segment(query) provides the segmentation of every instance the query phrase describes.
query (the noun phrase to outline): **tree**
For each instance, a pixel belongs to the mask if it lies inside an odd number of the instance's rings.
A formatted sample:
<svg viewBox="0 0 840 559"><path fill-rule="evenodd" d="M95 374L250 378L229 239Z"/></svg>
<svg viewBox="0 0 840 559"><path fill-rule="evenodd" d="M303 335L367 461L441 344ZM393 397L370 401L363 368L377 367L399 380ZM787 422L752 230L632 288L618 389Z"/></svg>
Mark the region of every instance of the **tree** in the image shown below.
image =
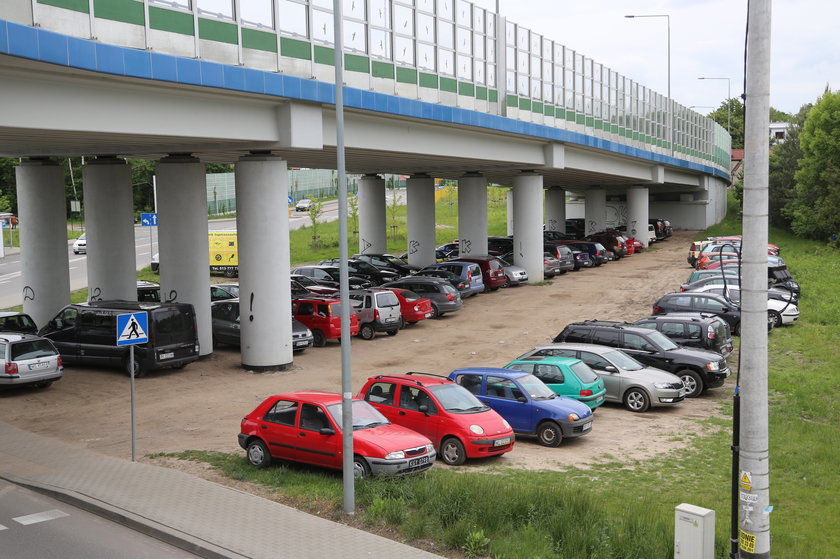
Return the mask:
<svg viewBox="0 0 840 559"><path fill-rule="evenodd" d="M397 230L398 232L397 218L401 204L399 202L399 198L396 191L396 183L393 175L390 175L386 183L386 187L391 193L391 197L387 207L387 211L391 222L390 228L394 240L398 239Z"/></svg>
<svg viewBox="0 0 840 559"><path fill-rule="evenodd" d="M321 199L313 199L309 209L309 216L312 227L312 250L317 249L319 245L318 226L319 225L318 218L323 214L323 205Z"/></svg>
<svg viewBox="0 0 840 559"><path fill-rule="evenodd" d="M358 234L358 197L355 193L354 195L348 195L347 202L350 216L352 224L352 234L355 239Z"/></svg>
<svg viewBox="0 0 840 559"><path fill-rule="evenodd" d="M800 144L802 152L799 169L794 175L797 183L795 199L790 205L791 226L795 234L818 239L824 239L840 231L840 92L836 93L826 92L808 113L800 137Z"/></svg>
<svg viewBox="0 0 840 559"><path fill-rule="evenodd" d="M732 98L722 102L719 107L707 115L725 129L730 121L730 134L732 138L732 149L743 149L744 145L744 104L737 98Z"/></svg>
<svg viewBox="0 0 840 559"><path fill-rule="evenodd" d="M803 106L795 116L784 115L785 121L790 123L785 141L774 146L770 154L769 181L769 223L773 226L790 229L791 217L786 209L796 197L796 185L795 174L798 168L802 153L800 142L801 131L808 113L813 105L808 104ZM771 121L773 118L773 109L771 109Z"/></svg>

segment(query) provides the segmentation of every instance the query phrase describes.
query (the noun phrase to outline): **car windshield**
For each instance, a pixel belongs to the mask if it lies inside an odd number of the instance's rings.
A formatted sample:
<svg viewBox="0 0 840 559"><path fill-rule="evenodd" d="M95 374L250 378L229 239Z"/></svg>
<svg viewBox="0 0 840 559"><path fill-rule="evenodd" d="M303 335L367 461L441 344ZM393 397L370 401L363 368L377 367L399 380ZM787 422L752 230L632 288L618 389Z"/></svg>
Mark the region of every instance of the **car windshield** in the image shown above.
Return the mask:
<svg viewBox="0 0 840 559"><path fill-rule="evenodd" d="M649 340L659 346L662 350L669 351L680 347L676 344L669 338L665 335L655 330L653 330L648 333Z"/></svg>
<svg viewBox="0 0 840 559"><path fill-rule="evenodd" d="M392 256L383 256L382 259L387 262L393 265L403 267L407 266L406 262L396 257Z"/></svg>
<svg viewBox="0 0 840 559"><path fill-rule="evenodd" d="M339 281L339 270L336 268L322 268L322 270L328 274L334 281Z"/></svg>
<svg viewBox="0 0 840 559"><path fill-rule="evenodd" d="M644 366L633 358L622 351L611 351L603 355L603 357L611 362L615 366L622 370L633 371L642 369Z"/></svg>
<svg viewBox="0 0 840 559"><path fill-rule="evenodd" d="M380 271L377 268L366 262L362 261L354 262L353 266L358 272L372 274L376 274Z"/></svg>
<svg viewBox="0 0 840 559"><path fill-rule="evenodd" d="M352 415L353 431L390 424L388 420L367 402L362 400L352 400ZM335 423L339 427L343 425L342 412L342 403L337 403L326 406Z"/></svg>
<svg viewBox="0 0 840 559"><path fill-rule="evenodd" d="M599 377L597 375L587 364L582 362L579 362L574 364L570 367L579 379L584 383L588 384L593 383L597 381Z"/></svg>
<svg viewBox="0 0 840 559"><path fill-rule="evenodd" d="M239 288L239 286L227 285L223 285L225 286L218 286L229 293L230 293L232 297L238 298L240 293Z"/></svg>
<svg viewBox="0 0 840 559"><path fill-rule="evenodd" d="M307 276L300 275L296 275L293 279L303 286L305 287L312 286L318 286L317 282Z"/></svg>
<svg viewBox="0 0 840 559"><path fill-rule="evenodd" d="M489 409L471 393L461 386L453 383L430 386L429 389L435 396L445 410L456 413L472 413L481 412Z"/></svg>
<svg viewBox="0 0 840 559"><path fill-rule="evenodd" d="M535 400L546 400L555 398L556 394L539 379L531 374L528 374L516 379L519 385Z"/></svg>
<svg viewBox="0 0 840 559"><path fill-rule="evenodd" d="M11 360L14 361L34 359L56 355L57 351L53 345L46 339L38 339L36 340L24 341L17 343L11 345Z"/></svg>

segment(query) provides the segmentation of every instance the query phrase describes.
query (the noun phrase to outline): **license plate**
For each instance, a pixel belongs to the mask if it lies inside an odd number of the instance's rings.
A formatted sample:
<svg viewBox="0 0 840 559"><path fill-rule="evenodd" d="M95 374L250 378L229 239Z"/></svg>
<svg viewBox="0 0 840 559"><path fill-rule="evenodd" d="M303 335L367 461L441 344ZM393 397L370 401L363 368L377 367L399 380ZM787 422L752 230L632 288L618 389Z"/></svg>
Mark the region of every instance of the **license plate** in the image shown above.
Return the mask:
<svg viewBox="0 0 840 559"><path fill-rule="evenodd" d="M386 318L385 322L388 323L392 323L397 322L397 319L395 318Z"/></svg>
<svg viewBox="0 0 840 559"><path fill-rule="evenodd" d="M159 356L159 360L160 358L161 360L174 358L174 352L169 352L165 353L161 353Z"/></svg>
<svg viewBox="0 0 840 559"><path fill-rule="evenodd" d="M585 431L590 430L592 426L592 425L591 421L590 423L587 423L582 426L582 430Z"/></svg>
<svg viewBox="0 0 840 559"><path fill-rule="evenodd" d="M308 342L306 341L297 341L295 342L294 343L294 347L307 346L308 346Z"/></svg>
<svg viewBox="0 0 840 559"><path fill-rule="evenodd" d="M510 437L505 437L507 438L498 439L493 442L493 446L496 447L505 446L509 444L510 444Z"/></svg>
<svg viewBox="0 0 840 559"><path fill-rule="evenodd" d="M408 467L411 468L426 464L430 462L429 456L419 457L421 458L410 459L408 463Z"/></svg>
<svg viewBox="0 0 840 559"><path fill-rule="evenodd" d="M554 271L556 273L560 273L561 270L559 268L555 268Z"/></svg>
<svg viewBox="0 0 840 559"><path fill-rule="evenodd" d="M604 400L604 396L600 396L594 400L595 403L599 403L603 401Z"/></svg>
<svg viewBox="0 0 840 559"><path fill-rule="evenodd" d="M42 363L30 364L29 366L29 370L36 370L45 369L49 367L49 362L40 362Z"/></svg>

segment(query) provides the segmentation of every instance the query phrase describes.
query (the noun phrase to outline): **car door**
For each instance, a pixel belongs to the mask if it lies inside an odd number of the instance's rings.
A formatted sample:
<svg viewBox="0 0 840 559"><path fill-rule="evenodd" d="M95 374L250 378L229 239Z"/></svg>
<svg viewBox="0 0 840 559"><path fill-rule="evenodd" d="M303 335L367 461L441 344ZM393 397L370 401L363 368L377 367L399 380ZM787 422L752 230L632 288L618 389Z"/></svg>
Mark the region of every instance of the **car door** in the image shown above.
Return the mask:
<svg viewBox="0 0 840 559"><path fill-rule="evenodd" d="M259 425L258 436L264 440L268 446L271 456L280 459L297 461L301 459L300 454L297 449L297 417L300 405L299 401L291 399L283 399L277 401L263 417Z"/></svg>
<svg viewBox="0 0 840 559"><path fill-rule="evenodd" d="M629 354L638 361L647 366L664 369L670 371L670 361L663 358L659 353L659 349L646 340L644 337L634 333L625 332L623 335L622 350Z"/></svg>
<svg viewBox="0 0 840 559"><path fill-rule="evenodd" d="M226 301L225 302L217 303L212 306L211 311L212 329L214 342L237 345L240 344L239 304L234 302Z"/></svg>
<svg viewBox="0 0 840 559"><path fill-rule="evenodd" d="M554 392L559 395L570 396L576 394L573 387L567 381L566 377L561 369L557 365L541 364L532 364L532 374L543 382Z"/></svg>
<svg viewBox="0 0 840 559"><path fill-rule="evenodd" d="M438 410L434 400L425 389L417 386L400 385L396 398L395 418L394 423L407 427L424 435L433 441L435 446L439 448L441 433L441 421L438 414ZM426 406L426 411L421 411L419 406Z"/></svg>
<svg viewBox="0 0 840 559"><path fill-rule="evenodd" d="M79 354L82 361L87 363L102 365L113 364L117 365L121 363L123 355L127 353L124 348L116 347L116 317L115 312L86 309L79 313L77 324L77 332L79 344Z"/></svg>
<svg viewBox="0 0 840 559"><path fill-rule="evenodd" d="M593 370L604 383L606 390L606 399L612 401L621 401L621 396L625 387L623 386L624 380L619 369L598 354L587 351L580 351L578 357Z"/></svg>
<svg viewBox="0 0 840 559"><path fill-rule="evenodd" d="M296 441L296 445L301 461L326 467L337 468L341 466L341 450L342 438L338 429L331 423L328 412L319 405L303 402L300 408Z"/></svg>
<svg viewBox="0 0 840 559"><path fill-rule="evenodd" d="M514 431L531 433L535 432L534 418L532 414L532 406L527 402L527 397L517 384L511 379L497 376L487 375L485 395L478 398L510 423ZM526 402L519 401L518 398L525 398Z"/></svg>
<svg viewBox="0 0 840 559"><path fill-rule="evenodd" d="M61 311L56 317L49 321L48 325L40 331L40 335L51 340L58 350L61 355L63 360L69 363L74 362L79 360L79 346L76 329L78 317L78 312L76 308L72 307L68 307Z"/></svg>

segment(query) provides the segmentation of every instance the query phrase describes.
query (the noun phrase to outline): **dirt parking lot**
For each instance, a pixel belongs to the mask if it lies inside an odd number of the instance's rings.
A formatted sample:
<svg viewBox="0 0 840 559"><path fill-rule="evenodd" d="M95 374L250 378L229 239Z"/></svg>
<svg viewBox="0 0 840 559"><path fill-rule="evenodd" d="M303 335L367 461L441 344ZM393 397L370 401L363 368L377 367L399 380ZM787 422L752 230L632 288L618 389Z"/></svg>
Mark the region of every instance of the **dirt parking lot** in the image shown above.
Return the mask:
<svg viewBox="0 0 840 559"><path fill-rule="evenodd" d="M468 366L501 366L537 344L546 343L569 322L586 319L634 320L649 315L652 303L664 292L675 290L690 270L684 258L694 232L682 232L644 252L592 270L566 273L545 285L510 288L468 299L462 310L438 320L426 320L403 330L395 337L380 335L373 341L352 340L353 391L372 374L422 371L446 374L456 368ZM137 455L195 449L243 453L236 442L240 419L270 393L306 389L340 391L340 347L334 343L296 355L292 369L282 372L255 375L239 368L239 351L229 347L217 350L211 359L189 365L186 369L155 372L137 381ZM130 458L129 380L118 370L68 367L62 380L46 390L31 389L0 393L0 419L23 429L111 456ZM582 467L606 460L626 463L674 451L687 442L684 434L699 432L698 420L710 416L731 391L723 387L669 409L655 408L644 414L633 414L614 403L599 408L591 434L550 449L524 437L519 439L514 451L487 463L471 461L467 468L502 467L560 470L570 466Z"/></svg>

